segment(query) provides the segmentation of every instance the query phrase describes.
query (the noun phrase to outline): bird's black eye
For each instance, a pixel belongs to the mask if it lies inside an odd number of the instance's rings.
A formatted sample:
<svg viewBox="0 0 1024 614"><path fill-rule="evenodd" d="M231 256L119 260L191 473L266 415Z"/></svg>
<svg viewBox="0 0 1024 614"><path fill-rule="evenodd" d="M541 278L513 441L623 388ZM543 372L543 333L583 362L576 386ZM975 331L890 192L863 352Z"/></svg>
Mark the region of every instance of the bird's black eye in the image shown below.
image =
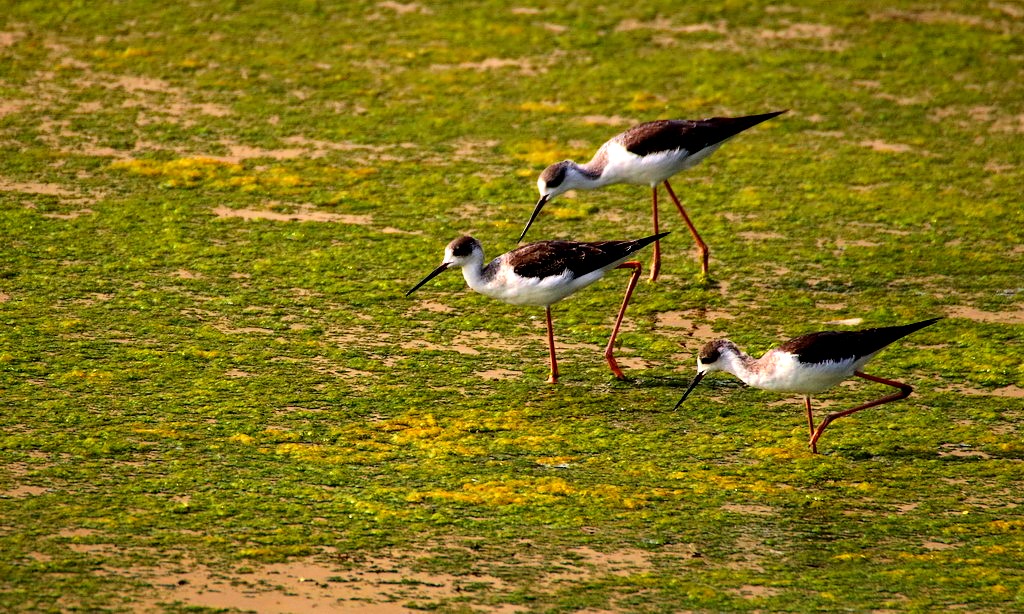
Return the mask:
<svg viewBox="0 0 1024 614"><path fill-rule="evenodd" d="M475 241L472 237L465 236L455 240L451 245L451 252L454 257L462 257L470 255L472 253Z"/></svg>
<svg viewBox="0 0 1024 614"><path fill-rule="evenodd" d="M701 364L712 364L716 362L719 358L720 354L719 350L715 349L709 353L700 357Z"/></svg>
<svg viewBox="0 0 1024 614"><path fill-rule="evenodd" d="M548 188L553 188L558 186L564 181L566 173L566 165L563 163L559 163L551 166L546 169L543 172L540 177Z"/></svg>

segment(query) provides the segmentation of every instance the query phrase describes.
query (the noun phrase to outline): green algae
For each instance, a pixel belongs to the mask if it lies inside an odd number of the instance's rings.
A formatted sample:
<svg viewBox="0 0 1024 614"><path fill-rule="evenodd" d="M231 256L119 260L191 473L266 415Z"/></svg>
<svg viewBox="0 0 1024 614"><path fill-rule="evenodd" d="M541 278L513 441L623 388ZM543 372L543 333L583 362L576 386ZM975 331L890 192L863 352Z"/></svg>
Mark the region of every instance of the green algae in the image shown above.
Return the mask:
<svg viewBox="0 0 1024 614"><path fill-rule="evenodd" d="M1021 491L1022 283L1020 16L998 3L716 4L630 3L534 7L496 2L401 11L382 3L204 2L170 8L150 3L6 2L0 32L0 320L0 399L0 605L11 611L126 610L149 593L145 573L182 554L225 570L340 552L353 557L426 548L419 568L458 576L484 571L503 583L413 605L441 612L514 605L529 611L618 611L1013 610L1021 606ZM547 387L542 312L496 303L468 291L457 275L441 277L409 300L402 293L438 263L447 240L471 231L493 256L510 249L535 200L534 177L550 160L585 156L622 126L653 117L751 113L783 108L791 112L732 141L711 159L673 182L711 248L711 283L700 283L689 235L666 209L663 281L639 286L620 339L630 381L615 382L600 355L627 277L615 275L554 308L564 381ZM755 352L845 317L883 326L935 315L950 317L885 351L868 371L913 384L909 400L838 421L810 456L799 403L715 377L679 411L670 411L690 376L703 325ZM535 224L536 237L617 238L649 233L647 190L622 185L555 202ZM572 552L583 547L603 552L643 551L650 562L641 568L547 578L582 564ZM850 406L879 392L861 384L827 392L828 408Z"/></svg>

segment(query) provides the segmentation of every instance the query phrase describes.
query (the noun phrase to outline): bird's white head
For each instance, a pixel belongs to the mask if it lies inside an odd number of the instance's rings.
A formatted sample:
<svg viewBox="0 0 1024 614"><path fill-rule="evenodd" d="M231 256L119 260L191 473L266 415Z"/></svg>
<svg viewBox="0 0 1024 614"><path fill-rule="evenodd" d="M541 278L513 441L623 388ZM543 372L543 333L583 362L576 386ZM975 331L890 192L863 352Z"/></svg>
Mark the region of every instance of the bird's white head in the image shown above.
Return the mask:
<svg viewBox="0 0 1024 614"><path fill-rule="evenodd" d="M537 183L540 198L546 202L567 191L577 186L578 178L581 174L576 169L576 164L570 160L566 160L551 165L544 170L538 178Z"/></svg>
<svg viewBox="0 0 1024 614"><path fill-rule="evenodd" d="M469 265L480 266L484 258L483 249L479 241L470 236L462 236L449 243L445 250L445 255L441 264L406 293L407 296L444 271L452 267L464 268Z"/></svg>
<svg viewBox="0 0 1024 614"><path fill-rule="evenodd" d="M697 385L707 374L719 371L732 372L733 360L740 356L741 352L733 342L727 339L720 339L706 343L699 352L697 360L697 374L675 407L678 408Z"/></svg>
<svg viewBox="0 0 1024 614"><path fill-rule="evenodd" d="M731 341L727 339L718 339L707 343L702 347L698 355L697 362L697 370L698 374L705 375L717 371L730 371L730 364L733 358L739 355L740 351L736 345Z"/></svg>
<svg viewBox="0 0 1024 614"><path fill-rule="evenodd" d="M450 242L446 248L443 263L450 267L462 267L475 262L482 262L483 258L483 248L479 241L470 236L462 236Z"/></svg>
<svg viewBox="0 0 1024 614"><path fill-rule="evenodd" d="M566 160L551 165L542 172L537 181L540 197L531 216L518 241L522 241L530 227L546 203L569 190L579 187L583 184L584 176L576 163L570 160Z"/></svg>

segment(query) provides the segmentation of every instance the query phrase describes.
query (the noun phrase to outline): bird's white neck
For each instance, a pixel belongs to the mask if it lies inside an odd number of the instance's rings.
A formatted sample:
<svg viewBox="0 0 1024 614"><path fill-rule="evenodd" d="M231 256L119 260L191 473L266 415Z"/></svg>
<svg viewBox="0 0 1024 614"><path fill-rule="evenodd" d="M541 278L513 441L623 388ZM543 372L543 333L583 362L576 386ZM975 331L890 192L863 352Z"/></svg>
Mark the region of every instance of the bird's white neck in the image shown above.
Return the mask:
<svg viewBox="0 0 1024 614"><path fill-rule="evenodd" d="M718 363L718 368L735 376L748 385L752 385L758 378L758 370L759 360L752 357L737 348L735 346L723 351Z"/></svg>
<svg viewBox="0 0 1024 614"><path fill-rule="evenodd" d="M483 266L484 256L483 251L475 250L461 265L462 274L467 284L475 291L484 294L488 294L486 290L489 278L486 274L485 267Z"/></svg>
<svg viewBox="0 0 1024 614"><path fill-rule="evenodd" d="M603 171L605 166L604 161L596 158L587 163L581 165L573 161L568 170L568 176L566 180L566 187L570 189L574 188L583 189L596 189L609 184L611 177L607 176Z"/></svg>

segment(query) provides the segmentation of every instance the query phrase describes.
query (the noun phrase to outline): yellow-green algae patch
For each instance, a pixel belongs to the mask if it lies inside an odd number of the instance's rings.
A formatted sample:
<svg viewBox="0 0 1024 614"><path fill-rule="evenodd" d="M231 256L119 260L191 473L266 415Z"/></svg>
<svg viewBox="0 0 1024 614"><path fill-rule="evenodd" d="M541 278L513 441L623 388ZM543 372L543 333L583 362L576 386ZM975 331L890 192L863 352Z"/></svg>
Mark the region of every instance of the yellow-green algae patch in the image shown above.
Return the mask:
<svg viewBox="0 0 1024 614"><path fill-rule="evenodd" d="M1018 611L1024 602L1022 575L1022 339L1021 127L1024 21L1011 3L814 2L517 4L196 2L170 5L131 0L117 3L6 2L0 45L0 611L188 611L242 606L179 590L195 565L232 584L263 566L308 561L337 572L294 586L261 586L272 598L375 574L396 582L369 603L331 596L302 606L525 611ZM623 382L612 380L601 354L626 278L611 276L553 308L563 382L548 387L543 312L501 304L471 292L454 272L418 290L424 309L402 295L437 264L448 240L471 232L492 257L511 249L536 200L536 177L547 165L568 158L585 161L613 134L640 120L778 111L790 112L727 142L712 158L672 179L673 186L711 250L711 280L700 280L687 227L662 197L663 277L637 287L617 353L637 359ZM802 402L714 374L675 412L701 343L722 335L757 354L792 336L820 329L894 324L943 315L947 318L879 354L866 371L913 385L909 399L839 419L810 454ZM563 196L544 208L530 239L622 240L651 233L649 187L612 186ZM814 398L820 415L885 395L885 390L857 381ZM429 578L455 578L459 590L427 590ZM377 565L409 554L407 576ZM615 566L603 561L625 553L643 564Z"/></svg>

